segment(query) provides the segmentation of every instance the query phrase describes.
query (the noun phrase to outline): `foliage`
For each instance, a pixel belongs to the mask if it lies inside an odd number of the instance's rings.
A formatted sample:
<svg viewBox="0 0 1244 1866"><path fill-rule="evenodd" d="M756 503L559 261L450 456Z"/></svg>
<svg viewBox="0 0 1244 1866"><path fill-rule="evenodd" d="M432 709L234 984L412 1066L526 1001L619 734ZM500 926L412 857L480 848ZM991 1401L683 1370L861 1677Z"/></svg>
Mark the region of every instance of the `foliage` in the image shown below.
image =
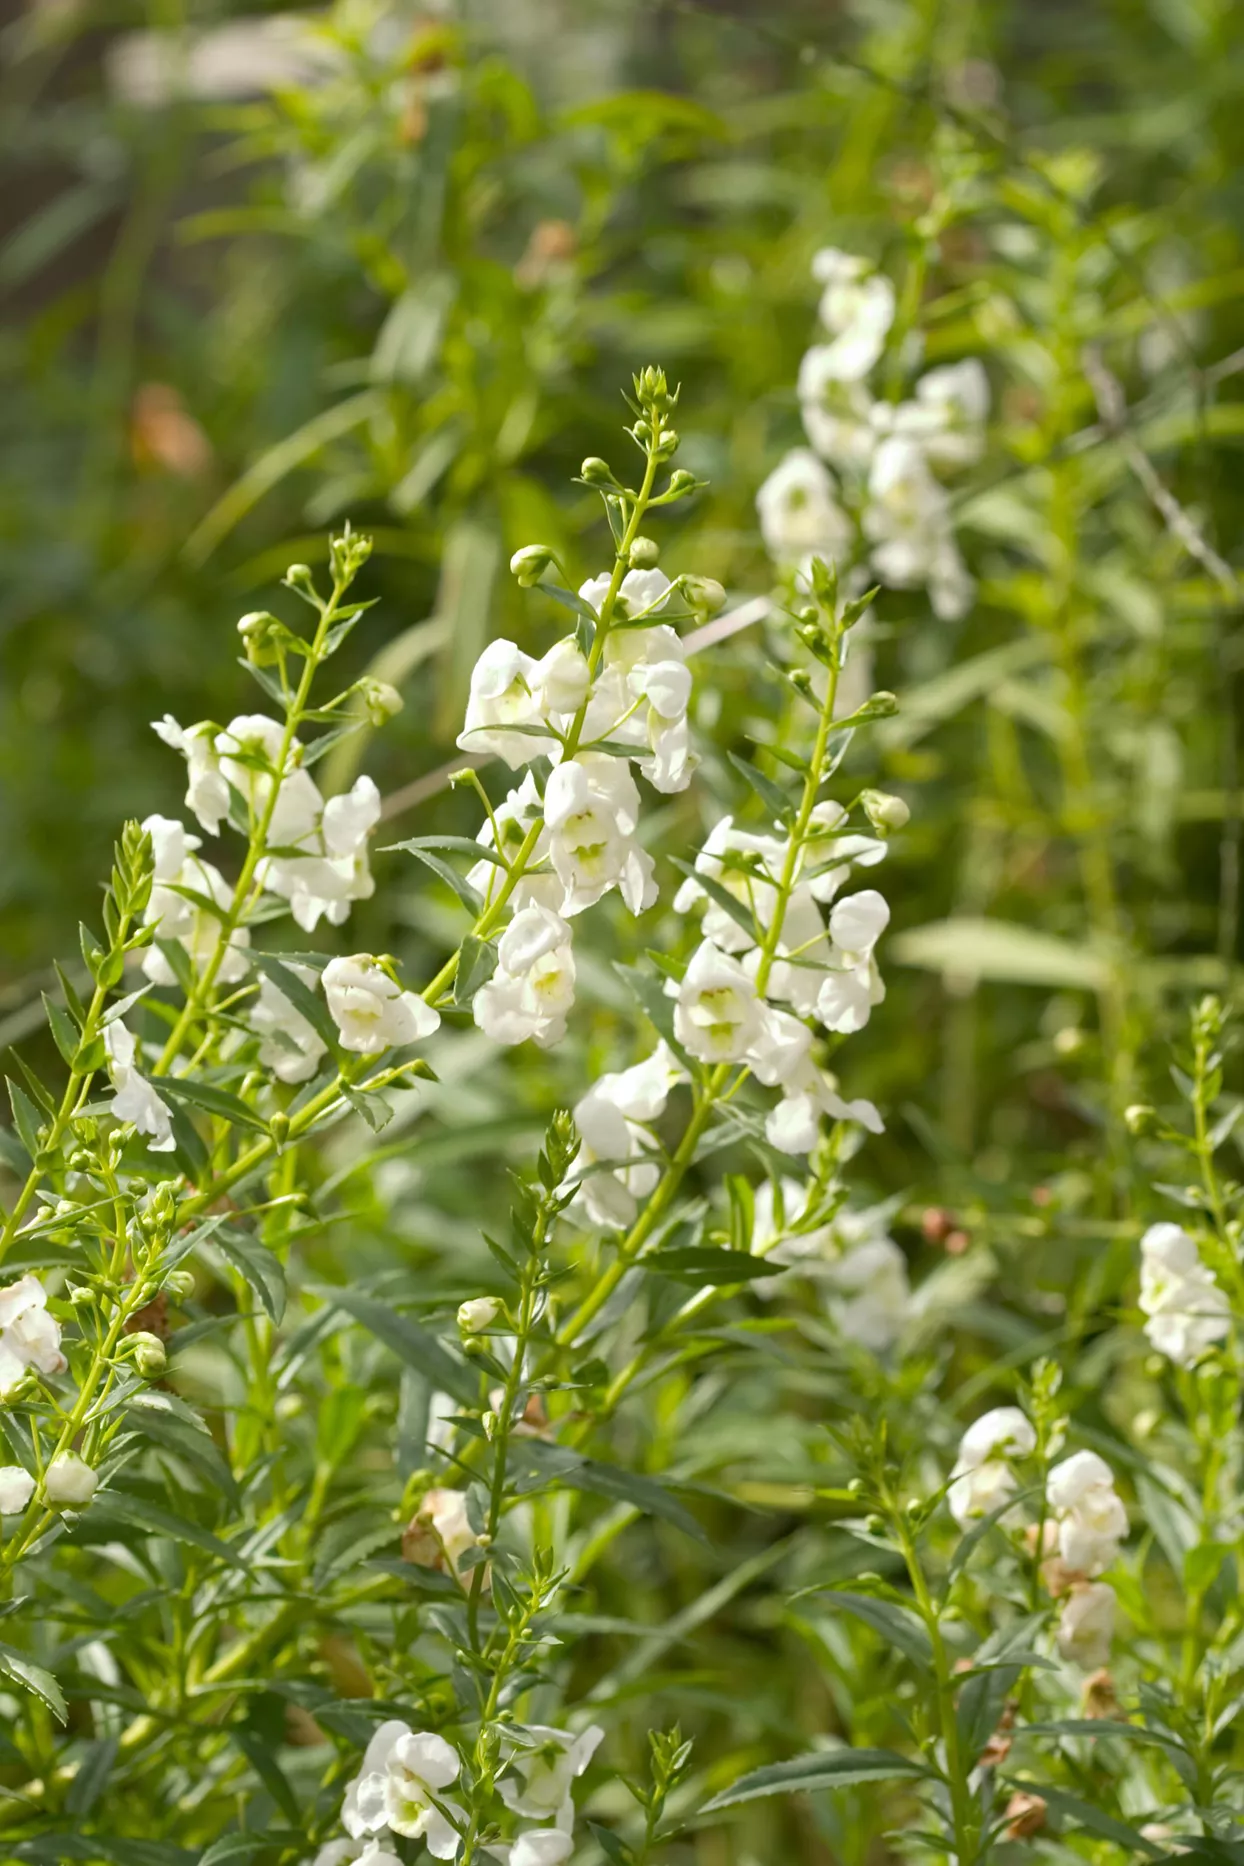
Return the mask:
<svg viewBox="0 0 1244 1866"><path fill-rule="evenodd" d="M1236 741L1239 36L1216 0L1041 9L859 0L851 9L536 4L407 15L350 0L305 36L279 16L208 25L35 9L8 35L5 126L17 172L50 188L0 251L0 281L26 316L9 333L3 656L9 1108L2 1157L0 1856L11 1860L479 1862L942 1859L1240 1857L1241 1236L1237 1011L1241 816Z"/></svg>

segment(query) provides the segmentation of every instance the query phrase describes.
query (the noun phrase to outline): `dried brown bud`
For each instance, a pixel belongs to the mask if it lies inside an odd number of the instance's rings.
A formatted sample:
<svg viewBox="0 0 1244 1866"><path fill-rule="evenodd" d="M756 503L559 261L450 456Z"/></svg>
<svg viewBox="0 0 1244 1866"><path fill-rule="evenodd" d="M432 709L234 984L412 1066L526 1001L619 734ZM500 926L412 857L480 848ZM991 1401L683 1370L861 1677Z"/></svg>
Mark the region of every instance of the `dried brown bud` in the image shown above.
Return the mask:
<svg viewBox="0 0 1244 1866"><path fill-rule="evenodd" d="M929 1207L922 1214L921 1229L926 1242L935 1245L942 1244L955 1226L956 1222L952 1213L942 1207Z"/></svg>
<svg viewBox="0 0 1244 1866"><path fill-rule="evenodd" d="M1027 1838L1040 1831L1045 1825L1047 1804L1039 1795L1018 1790L1011 1797L1006 1806L1007 1837L1015 1841Z"/></svg>

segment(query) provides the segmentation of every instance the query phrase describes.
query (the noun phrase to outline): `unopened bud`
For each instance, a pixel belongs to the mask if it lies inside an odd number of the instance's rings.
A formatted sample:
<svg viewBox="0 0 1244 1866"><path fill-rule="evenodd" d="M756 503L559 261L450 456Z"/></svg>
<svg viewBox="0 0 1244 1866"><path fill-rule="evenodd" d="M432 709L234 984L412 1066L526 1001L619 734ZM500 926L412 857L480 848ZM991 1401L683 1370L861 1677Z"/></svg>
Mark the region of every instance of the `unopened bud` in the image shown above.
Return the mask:
<svg viewBox="0 0 1244 1866"><path fill-rule="evenodd" d="M166 1347L157 1335L143 1330L130 1337L130 1345L135 1365L144 1378L157 1378L165 1372L167 1365Z"/></svg>
<svg viewBox="0 0 1244 1866"><path fill-rule="evenodd" d="M279 1149L283 1147L288 1139L290 1130L290 1117L283 1111L279 1110L270 1117L268 1125L269 1134L275 1146Z"/></svg>
<svg viewBox="0 0 1244 1866"><path fill-rule="evenodd" d="M464 1335L472 1336L482 1334L490 1328L505 1307L498 1297L480 1297L462 1302L457 1312L457 1325Z"/></svg>
<svg viewBox="0 0 1244 1866"><path fill-rule="evenodd" d="M582 463L580 471L580 478L589 485L612 486L617 484L612 470L604 459L593 456L585 459Z"/></svg>
<svg viewBox="0 0 1244 1866"><path fill-rule="evenodd" d="M486 1439L490 1442L494 1439L500 1421L496 1410L489 1410L483 1413L481 1420Z"/></svg>
<svg viewBox="0 0 1244 1866"><path fill-rule="evenodd" d="M294 564L289 567L282 581L287 587L314 597L315 591L313 573L307 564Z"/></svg>
<svg viewBox="0 0 1244 1866"><path fill-rule="evenodd" d="M68 1299L73 1306L80 1307L92 1304L96 1298L96 1292L90 1287L86 1285L79 1285L72 1288L68 1293Z"/></svg>
<svg viewBox="0 0 1244 1866"><path fill-rule="evenodd" d="M194 1274L190 1270L176 1269L169 1273L165 1279L164 1287L166 1292L173 1300L181 1302L193 1295L196 1285Z"/></svg>
<svg viewBox="0 0 1244 1866"><path fill-rule="evenodd" d="M512 555L509 568L521 587L532 587L538 583L543 574L555 557L552 547L542 544L533 544L521 548ZM585 462L583 468L583 477L588 477L588 466L595 464L605 466L604 462Z"/></svg>
<svg viewBox="0 0 1244 1866"><path fill-rule="evenodd" d="M684 496L696 490L700 484L695 474L684 468L678 468L671 475L668 488L669 494L676 498Z"/></svg>
<svg viewBox="0 0 1244 1866"><path fill-rule="evenodd" d="M861 794L860 801L871 824L880 831L886 832L903 829L910 820L910 808L903 799L893 794L867 789Z"/></svg>
<svg viewBox="0 0 1244 1866"><path fill-rule="evenodd" d="M681 581L681 587L686 600L696 615L706 617L714 615L723 608L726 600L726 593L722 585L715 579L695 576L686 576Z"/></svg>
<svg viewBox="0 0 1244 1866"><path fill-rule="evenodd" d="M390 683L368 677L358 681L356 689L372 727L380 727L404 708L404 701L398 690Z"/></svg>
<svg viewBox="0 0 1244 1866"><path fill-rule="evenodd" d="M282 634L286 633L277 618L264 611L249 613L241 618L236 626L242 639L248 660L255 665L271 665L279 659L277 644Z"/></svg>
<svg viewBox="0 0 1244 1866"><path fill-rule="evenodd" d="M659 547L654 540L643 536L635 538L630 548L629 559L632 568L653 568L659 561Z"/></svg>
<svg viewBox="0 0 1244 1866"><path fill-rule="evenodd" d="M1124 1122L1129 1132L1135 1136L1140 1136L1150 1131L1157 1120L1157 1111L1153 1106L1146 1104L1131 1104L1124 1112Z"/></svg>

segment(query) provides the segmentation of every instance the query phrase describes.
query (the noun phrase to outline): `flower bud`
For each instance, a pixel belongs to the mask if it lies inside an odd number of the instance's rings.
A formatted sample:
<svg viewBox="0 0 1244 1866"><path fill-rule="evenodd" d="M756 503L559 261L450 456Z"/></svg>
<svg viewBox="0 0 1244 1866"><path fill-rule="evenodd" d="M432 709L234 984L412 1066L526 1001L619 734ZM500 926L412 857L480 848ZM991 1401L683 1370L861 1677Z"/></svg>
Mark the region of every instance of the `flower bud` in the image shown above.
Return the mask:
<svg viewBox="0 0 1244 1866"><path fill-rule="evenodd" d="M669 483L668 492L673 498L680 498L696 490L700 483L696 478L695 474L684 468L679 468L672 473Z"/></svg>
<svg viewBox="0 0 1244 1866"><path fill-rule="evenodd" d="M613 471L604 459L592 456L585 459L582 463L580 471L580 478L589 485L606 486L613 486L617 484Z"/></svg>
<svg viewBox="0 0 1244 1866"><path fill-rule="evenodd" d="M96 1293L90 1285L79 1284L68 1291L68 1301L75 1307L82 1307L92 1304L96 1299Z"/></svg>
<svg viewBox="0 0 1244 1866"><path fill-rule="evenodd" d="M313 574L310 567L305 564L294 564L289 567L282 581L288 587L302 594L315 598L315 590Z"/></svg>
<svg viewBox="0 0 1244 1866"><path fill-rule="evenodd" d="M512 555L510 562L510 570L522 587L532 587L538 583L545 571L554 560L555 554L552 547L544 544L533 544L521 548ZM604 462L585 462L583 468L583 477L588 477L588 465L598 464L604 466Z"/></svg>
<svg viewBox="0 0 1244 1866"><path fill-rule="evenodd" d="M726 593L722 585L715 579L689 575L680 580L682 590L688 604L697 616L706 617L714 615L723 608L726 600Z"/></svg>
<svg viewBox="0 0 1244 1866"><path fill-rule="evenodd" d="M457 1324L463 1335L478 1335L487 1331L501 1313L504 1306L500 1298L485 1296L462 1302L457 1312Z"/></svg>
<svg viewBox="0 0 1244 1866"><path fill-rule="evenodd" d="M275 1146L279 1149L283 1147L288 1139L290 1128L290 1117L283 1111L279 1110L270 1117L268 1125L269 1134Z"/></svg>
<svg viewBox="0 0 1244 1866"><path fill-rule="evenodd" d="M192 1296L196 1286L196 1280L192 1271L180 1269L175 1269L167 1275L164 1285L166 1293L175 1301L181 1302Z"/></svg>
<svg viewBox="0 0 1244 1866"><path fill-rule="evenodd" d="M494 1438L500 1422L497 1412L493 1410L488 1410L482 1414L481 1422L486 1438L490 1443Z"/></svg>
<svg viewBox="0 0 1244 1866"><path fill-rule="evenodd" d="M141 1330L129 1338L136 1368L146 1378L157 1378L165 1372L167 1365L167 1354L164 1344L156 1334Z"/></svg>
<svg viewBox="0 0 1244 1866"><path fill-rule="evenodd" d="M272 665L279 659L277 643L281 635L287 633L276 617L265 611L249 612L238 621L237 629L242 639L247 659L254 665Z"/></svg>
<svg viewBox="0 0 1244 1866"><path fill-rule="evenodd" d="M636 538L631 545L629 557L630 566L634 568L653 568L659 561L659 547L654 540L642 536Z"/></svg>
<svg viewBox="0 0 1244 1866"><path fill-rule="evenodd" d="M90 1503L98 1483L98 1474L76 1452L68 1451L55 1456L46 1470L44 1481L44 1496L52 1508L81 1509Z"/></svg>
<svg viewBox="0 0 1244 1866"><path fill-rule="evenodd" d="M1153 1106L1146 1104L1131 1104L1124 1112L1124 1123L1131 1134L1138 1137L1150 1132L1157 1120L1157 1111Z"/></svg>
<svg viewBox="0 0 1244 1866"><path fill-rule="evenodd" d="M884 832L900 830L906 826L910 819L910 808L904 800L894 794L868 789L861 794L860 801L871 824L878 830Z"/></svg>
<svg viewBox="0 0 1244 1866"><path fill-rule="evenodd" d="M369 722L373 727L380 727L404 708L404 700L398 690L390 683L367 677L357 683L356 690L367 714Z"/></svg>

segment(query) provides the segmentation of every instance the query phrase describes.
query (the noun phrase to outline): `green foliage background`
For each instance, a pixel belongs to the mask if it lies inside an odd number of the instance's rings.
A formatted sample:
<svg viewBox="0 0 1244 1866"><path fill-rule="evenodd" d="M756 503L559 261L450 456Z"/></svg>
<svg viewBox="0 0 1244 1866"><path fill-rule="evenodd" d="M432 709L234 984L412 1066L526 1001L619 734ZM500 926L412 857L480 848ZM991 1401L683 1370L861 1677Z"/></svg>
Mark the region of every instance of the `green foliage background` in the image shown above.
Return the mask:
<svg viewBox="0 0 1244 1866"><path fill-rule="evenodd" d="M501 0L433 20L346 6L332 20L346 62L326 85L257 98L138 107L108 85L122 36L219 25L221 11L37 5L6 29L2 102L7 164L0 594L0 1042L37 1032L46 965L67 956L121 817L178 808L179 772L143 721L227 716L251 704L232 626L242 610L282 606L272 587L289 560L322 561L328 525L347 516L377 537L354 659L402 686L407 709L363 754L385 792L397 793L451 760L469 669L492 634L543 649L556 625L503 574L513 548L546 537L590 575L604 558L596 504L567 488L582 456L614 451L620 382L653 358L683 382L683 460L712 484L667 536L665 565L717 576L739 598L768 586L753 493L799 430L793 382L813 325L809 256L829 242L879 257L901 277L936 173L964 169L965 210L926 257L939 308L928 358L985 357L997 396L988 455L956 497L981 598L963 624L932 623L920 598L881 599L876 674L904 708L866 755L915 812L886 880L894 911L888 1002L857 1047L851 1086L890 1111L859 1172L876 1197L893 1196L916 1273L939 1261L918 1224L926 1203L947 1208L977 1246L943 1296L961 1324L958 1377L979 1395L999 1355L1027 1358L1053 1328L1075 1346L1108 1339L1131 1269L1136 1172L1117 1114L1145 1095L1193 991L1238 991L1240 846L1237 695L1240 639L1238 559L1244 366L1244 46L1231 0L856 0L856 5ZM634 1698L634 1745L665 1714L697 1722L702 1755L765 1760L834 1723L858 1742L889 1737L883 1677L859 1698L839 1646L746 1590L806 1527L800 1500L824 1453L811 1421L847 1399L807 1343L784 1369L788 1438L768 1441L769 1373L740 1358L732 1404L687 1445L671 1400L620 1430L636 1463L683 1466L728 1498L735 1569L694 1675L679 1675L675 1633L635 1650L600 1632L578 1682ZM383 1172L359 1178L349 1218L308 1245L312 1267L411 1268L446 1302L478 1287L481 1208L505 1204L500 1156L524 1157L550 1108L615 1059L621 1018L606 963L662 936L615 928L581 964L592 1017L574 1054L510 1060L504 1084L471 1079L471 1050L429 1125L385 1135ZM667 1626L718 1577L708 1556L669 1553L655 1532L605 1576L596 1609ZM445 920L383 867L377 899L352 920L351 940L424 976L443 950ZM700 685L717 757L771 733L777 697L756 691L753 656L730 646ZM863 1859L885 1824L875 1810L847 1832L821 1804L781 1815L785 1857ZM1079 1394L1104 1427L1138 1407L1138 1387L1106 1381L1112 1349L1080 1363ZM1136 467L1137 449L1193 521L1206 554L1182 549ZM474 806L429 784L422 825L473 834ZM1120 431L1094 396L1090 346L1123 387ZM706 806L697 790L669 801L665 833L686 838ZM335 1371L345 1389L365 1388L374 1370L356 1344ZM942 1350L934 1328L907 1378L914 1398ZM724 765L709 772L718 796L739 791ZM709 1835L705 1862L744 1857ZM372 1419L344 1423L342 1459Z"/></svg>

